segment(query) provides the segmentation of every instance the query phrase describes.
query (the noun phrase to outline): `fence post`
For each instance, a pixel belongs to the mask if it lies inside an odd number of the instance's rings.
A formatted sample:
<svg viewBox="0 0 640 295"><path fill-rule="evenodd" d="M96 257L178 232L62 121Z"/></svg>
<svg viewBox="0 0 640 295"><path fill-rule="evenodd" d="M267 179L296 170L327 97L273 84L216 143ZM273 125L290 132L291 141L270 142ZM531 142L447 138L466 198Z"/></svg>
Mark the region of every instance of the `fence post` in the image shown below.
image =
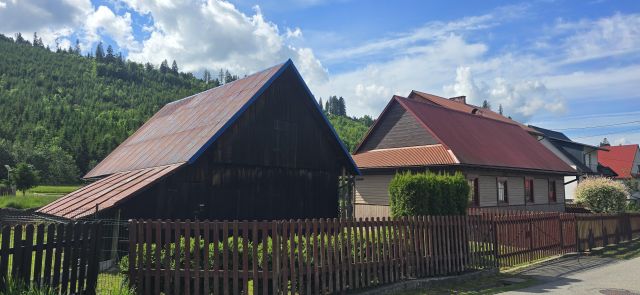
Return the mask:
<svg viewBox="0 0 640 295"><path fill-rule="evenodd" d="M529 246L529 261L533 261L533 218L534 216L530 212L528 220Z"/></svg>
<svg viewBox="0 0 640 295"><path fill-rule="evenodd" d="M558 218L560 241L560 252L563 253L565 248L564 245L564 228L562 220L562 213L558 213Z"/></svg>
<svg viewBox="0 0 640 295"><path fill-rule="evenodd" d="M273 274L272 283L273 294L278 294L279 290L279 282L281 282L280 273L280 263L281 259L280 254L281 253L280 248L280 226L278 226L278 221L272 221L272 255L273 259L272 264L272 270ZM268 282L264 287L268 286Z"/></svg>
<svg viewBox="0 0 640 295"><path fill-rule="evenodd" d="M632 232L631 217L629 213L624 213L625 227L625 232L627 240L627 241L631 241L633 237L632 236Z"/></svg>
<svg viewBox="0 0 640 295"><path fill-rule="evenodd" d="M575 228L576 246L576 250L577 252L581 252L581 245L579 231L579 215L575 214L574 217Z"/></svg>
<svg viewBox="0 0 640 295"><path fill-rule="evenodd" d="M97 281L99 269L101 245L102 231L102 225L99 221L93 224L93 239L91 247L91 253L94 253L88 258L89 265L87 277L86 290L86 294L91 295L96 294ZM87 227L87 224L83 225Z"/></svg>
<svg viewBox="0 0 640 295"><path fill-rule="evenodd" d="M493 227L493 239L494 247L493 252L494 250L495 263L495 267L498 268L500 267L499 255L498 230L496 216L494 213L491 218L492 223Z"/></svg>
<svg viewBox="0 0 640 295"><path fill-rule="evenodd" d="M136 240L137 235L136 230L137 230L136 221L130 219L128 222L129 234L129 238L128 245L129 243L128 270L128 283L130 287L135 286L136 282L135 278L136 278L135 272L136 260L137 251L136 248L137 241Z"/></svg>

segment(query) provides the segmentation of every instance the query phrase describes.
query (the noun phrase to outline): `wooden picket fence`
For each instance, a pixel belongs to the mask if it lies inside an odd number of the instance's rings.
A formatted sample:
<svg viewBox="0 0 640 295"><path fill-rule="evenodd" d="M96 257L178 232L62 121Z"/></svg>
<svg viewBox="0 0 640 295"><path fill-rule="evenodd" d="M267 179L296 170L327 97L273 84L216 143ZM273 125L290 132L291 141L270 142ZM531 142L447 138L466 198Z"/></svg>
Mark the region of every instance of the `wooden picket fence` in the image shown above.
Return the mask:
<svg viewBox="0 0 640 295"><path fill-rule="evenodd" d="M557 255L573 252L583 251L631 240L640 237L640 214L635 213L615 214L570 214L554 212L545 212L475 209L469 210L469 215L477 215L487 222L493 223L492 228L496 228L494 240L497 245L495 256L500 267L510 267Z"/></svg>
<svg viewBox="0 0 640 295"><path fill-rule="evenodd" d="M458 274L473 270L495 267L492 223L477 216L430 216L413 218L364 220L338 219L271 221L201 221L135 220L130 222L129 282L142 294L256 294L331 294L366 288L412 278Z"/></svg>
<svg viewBox="0 0 640 295"><path fill-rule="evenodd" d="M34 286L46 286L55 290L60 294L95 294L95 287L97 283L100 229L99 223L35 224L8 226L3 226L1 230L0 243L0 292L5 289L10 281L25 287Z"/></svg>
<svg viewBox="0 0 640 295"><path fill-rule="evenodd" d="M634 213L628 214L576 214L577 226L576 234L578 241L578 250L583 251L631 240L633 239L640 238L640 214Z"/></svg>
<svg viewBox="0 0 640 295"><path fill-rule="evenodd" d="M519 211L500 211L485 215L485 218L490 217L496 228L495 239L498 246L496 256L500 267L509 267L541 259L547 257L576 251L576 221L574 214Z"/></svg>

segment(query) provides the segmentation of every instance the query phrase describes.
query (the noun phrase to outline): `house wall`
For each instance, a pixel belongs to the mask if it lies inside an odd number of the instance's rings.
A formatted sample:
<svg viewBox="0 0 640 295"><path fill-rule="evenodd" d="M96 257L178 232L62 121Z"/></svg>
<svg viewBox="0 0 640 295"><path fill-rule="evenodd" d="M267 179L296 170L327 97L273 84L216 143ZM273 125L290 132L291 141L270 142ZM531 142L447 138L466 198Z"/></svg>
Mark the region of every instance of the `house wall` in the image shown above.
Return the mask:
<svg viewBox="0 0 640 295"><path fill-rule="evenodd" d="M639 149L636 154L634 162L631 171L632 175L638 175L640 172L640 149Z"/></svg>
<svg viewBox="0 0 640 295"><path fill-rule="evenodd" d="M576 179L576 176L565 176L564 179L564 183L569 183L565 185L565 197L567 201L573 202L574 199L575 201L575 192L577 188L579 181L572 181Z"/></svg>
<svg viewBox="0 0 640 295"><path fill-rule="evenodd" d="M519 210L550 211L564 211L564 202L565 198L563 177L549 174L533 174L492 170L473 170L467 169L462 171L467 179L479 178L479 207L488 208L495 208ZM355 187L356 194L355 203L355 217L376 217L389 216L389 199L388 186L395 172L370 174L364 171L362 176L357 177ZM497 179L507 180L508 204L498 204L497 193ZM534 202L525 202L524 183L525 178L534 180ZM556 180L557 201L550 204L548 186L550 180Z"/></svg>
<svg viewBox="0 0 640 295"><path fill-rule="evenodd" d="M303 218L338 217L338 176L347 164L343 153L335 142L313 100L309 97L292 70L288 69L244 112L242 116L195 161L122 205L124 218L221 219L253 220Z"/></svg>
<svg viewBox="0 0 640 295"><path fill-rule="evenodd" d="M394 101L387 112L385 114L385 118L377 123L374 130L369 135L366 140L359 150L363 151L378 149L404 147L428 145L440 143L435 138L424 129L416 119L396 102Z"/></svg>

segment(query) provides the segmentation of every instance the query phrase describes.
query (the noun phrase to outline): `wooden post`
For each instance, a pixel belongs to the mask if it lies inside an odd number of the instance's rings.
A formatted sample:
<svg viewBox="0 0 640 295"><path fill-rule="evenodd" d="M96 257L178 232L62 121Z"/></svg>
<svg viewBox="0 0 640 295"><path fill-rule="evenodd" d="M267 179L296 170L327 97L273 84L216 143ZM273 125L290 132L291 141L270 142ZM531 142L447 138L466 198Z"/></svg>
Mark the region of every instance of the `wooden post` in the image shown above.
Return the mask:
<svg viewBox="0 0 640 295"><path fill-rule="evenodd" d="M557 216L558 216L559 231L560 239L560 252L563 253L564 253L564 228L562 220L562 214L559 213Z"/></svg>
<svg viewBox="0 0 640 295"><path fill-rule="evenodd" d="M500 267L499 255L498 230L496 216L492 214L493 234L494 250L493 248L495 259L495 267L498 268Z"/></svg>
<svg viewBox="0 0 640 295"><path fill-rule="evenodd" d="M116 212L116 216L115 221L113 227L113 235L111 245L111 252L110 259L113 263L117 265L118 261L118 245L120 228L119 223L120 221L121 211L119 208Z"/></svg>

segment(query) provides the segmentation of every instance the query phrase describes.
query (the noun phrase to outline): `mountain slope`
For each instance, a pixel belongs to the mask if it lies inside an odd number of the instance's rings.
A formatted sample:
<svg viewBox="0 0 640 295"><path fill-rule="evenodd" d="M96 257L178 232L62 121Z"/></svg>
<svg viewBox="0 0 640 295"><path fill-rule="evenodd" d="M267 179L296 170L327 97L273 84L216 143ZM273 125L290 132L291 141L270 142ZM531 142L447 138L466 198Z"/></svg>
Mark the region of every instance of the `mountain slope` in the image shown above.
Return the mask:
<svg viewBox="0 0 640 295"><path fill-rule="evenodd" d="M169 72L163 73L148 66L127 61L112 55L100 62L95 59L68 52L53 52L45 48L15 43L9 38L0 35L0 119L0 164L12 165L16 162L23 161L33 164L40 171L43 182L56 183L72 182L112 150L160 107L170 101L196 93L217 85L194 78L191 74ZM48 162L60 159L73 162L52 167Z"/></svg>
<svg viewBox="0 0 640 295"><path fill-rule="evenodd" d="M162 106L170 101L191 95L219 85L218 79L211 80L207 83L189 73L182 73L161 65L160 69L126 60L110 51L102 57L85 57L72 49L53 52L41 46L33 46L25 41L17 42L0 34L0 119L0 166L7 165L13 166L18 162L26 162L33 165L40 173L41 182L49 184L69 184L74 183L132 133ZM349 150L355 146L372 122L370 118L357 119L329 114L329 119ZM0 179L6 179L6 169L0 167ZM227 71L225 80L238 79Z"/></svg>

